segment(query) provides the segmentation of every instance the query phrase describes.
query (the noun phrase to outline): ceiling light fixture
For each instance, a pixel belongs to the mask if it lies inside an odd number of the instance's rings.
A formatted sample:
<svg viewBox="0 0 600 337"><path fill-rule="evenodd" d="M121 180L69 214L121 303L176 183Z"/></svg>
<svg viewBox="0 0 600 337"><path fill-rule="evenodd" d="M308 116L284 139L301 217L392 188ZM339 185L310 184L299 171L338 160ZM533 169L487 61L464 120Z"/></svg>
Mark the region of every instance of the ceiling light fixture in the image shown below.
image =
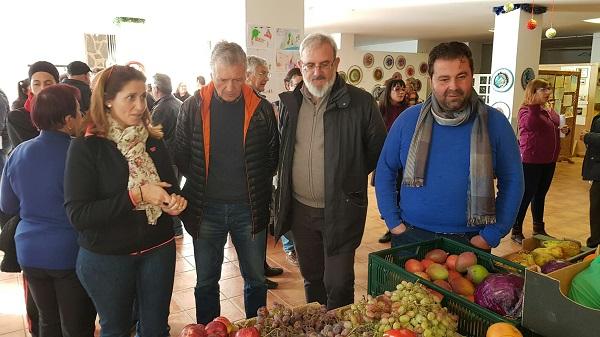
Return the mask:
<svg viewBox="0 0 600 337"><path fill-rule="evenodd" d="M595 18L593 19L589 19L583 20L584 22L593 23L600 24L600 18Z"/></svg>

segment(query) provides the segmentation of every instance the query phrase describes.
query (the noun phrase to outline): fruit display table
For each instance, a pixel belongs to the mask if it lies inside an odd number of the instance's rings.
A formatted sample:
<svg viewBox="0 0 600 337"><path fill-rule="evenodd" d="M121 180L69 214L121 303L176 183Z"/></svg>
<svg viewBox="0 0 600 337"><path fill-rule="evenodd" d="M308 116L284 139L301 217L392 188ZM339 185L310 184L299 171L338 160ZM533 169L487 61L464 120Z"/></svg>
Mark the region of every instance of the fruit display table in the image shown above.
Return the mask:
<svg viewBox="0 0 600 337"><path fill-rule="evenodd" d="M402 281L418 282L440 294L442 306L447 307L448 311L458 317L458 332L467 337L485 337L489 327L495 323L508 323L519 328L522 304L525 267L469 246L444 238L440 238L370 253L369 260L368 293L375 296L392 289ZM509 300L504 302L489 293L502 289L503 295L511 292ZM476 303L477 292L480 292L480 303ZM479 305L485 302L487 308ZM496 283L492 286L487 286L488 283Z"/></svg>

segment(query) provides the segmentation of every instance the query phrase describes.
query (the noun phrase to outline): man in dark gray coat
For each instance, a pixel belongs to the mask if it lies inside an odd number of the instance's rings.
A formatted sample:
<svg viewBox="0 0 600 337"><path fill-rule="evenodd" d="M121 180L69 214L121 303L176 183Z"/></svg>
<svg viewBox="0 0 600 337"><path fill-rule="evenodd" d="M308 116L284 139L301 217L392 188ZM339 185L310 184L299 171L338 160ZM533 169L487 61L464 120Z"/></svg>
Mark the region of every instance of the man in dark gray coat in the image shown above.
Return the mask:
<svg viewBox="0 0 600 337"><path fill-rule="evenodd" d="M280 159L278 170L279 183L275 202L276 222L276 235L280 236L291 229L304 282L307 302L319 301L331 310L354 302L354 260L355 250L360 244L364 230L367 208L367 176L375 167L386 136L385 126L374 99L369 93L348 84L337 74L339 59L336 55L336 44L328 35L312 34L305 38L300 47L300 63L304 84L298 85L294 91L280 94L281 102L282 129Z"/></svg>
<svg viewBox="0 0 600 337"><path fill-rule="evenodd" d="M152 125L161 125L164 136L164 141L172 158L174 157L175 132L178 114L182 103L172 93L172 85L170 77L167 75L158 73L153 76L152 91L152 95L156 100L151 112ZM183 227L181 221L178 217L173 217L174 224L173 228L177 239L183 238ZM182 176L176 166L172 165L179 183L182 181Z"/></svg>

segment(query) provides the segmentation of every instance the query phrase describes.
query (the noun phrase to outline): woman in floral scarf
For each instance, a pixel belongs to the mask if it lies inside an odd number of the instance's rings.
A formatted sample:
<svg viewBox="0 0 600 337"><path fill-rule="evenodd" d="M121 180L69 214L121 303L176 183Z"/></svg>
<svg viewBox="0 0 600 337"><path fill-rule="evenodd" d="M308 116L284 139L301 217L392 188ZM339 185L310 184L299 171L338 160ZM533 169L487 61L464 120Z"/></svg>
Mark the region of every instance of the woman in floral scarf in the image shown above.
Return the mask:
<svg viewBox="0 0 600 337"><path fill-rule="evenodd" d="M187 201L181 197L168 152L163 142L160 127L150 126L146 102L145 77L140 71L128 66L113 66L100 73L93 92L85 137L74 139L69 150L65 175L65 202L68 216L79 233L80 250L77 261L77 274L93 301L100 317L101 336L129 336L134 298L139 316L137 335L147 337L163 337L169 335L168 320L175 266L175 244L171 216L179 215L187 206Z"/></svg>

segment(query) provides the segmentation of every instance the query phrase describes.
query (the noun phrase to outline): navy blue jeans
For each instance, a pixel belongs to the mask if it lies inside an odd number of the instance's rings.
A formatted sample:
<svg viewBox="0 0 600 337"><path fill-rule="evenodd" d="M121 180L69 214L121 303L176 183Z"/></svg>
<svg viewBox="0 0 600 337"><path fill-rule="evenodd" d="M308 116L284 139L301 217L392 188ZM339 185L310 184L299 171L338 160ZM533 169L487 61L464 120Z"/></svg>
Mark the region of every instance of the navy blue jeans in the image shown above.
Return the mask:
<svg viewBox="0 0 600 337"><path fill-rule="evenodd" d="M470 245L470 239L480 233L478 231L452 234L438 233L428 231L414 227L405 223L406 227L406 231L398 235L392 234L391 247L396 247L401 245L412 244L417 242L431 240L443 237L468 245Z"/></svg>
<svg viewBox="0 0 600 337"><path fill-rule="evenodd" d="M284 252L288 253L292 251L295 251L295 248L292 233L293 232L289 231L288 232L281 236L281 239L283 247Z"/></svg>
<svg viewBox="0 0 600 337"><path fill-rule="evenodd" d="M140 255L109 255L97 254L80 247L77 263L77 274L82 284L94 302L100 319L101 331L101 337L130 337L134 300L136 300L139 318L137 329L137 336L146 337L169 337L168 317L174 279L175 265L175 243L173 241Z"/></svg>
<svg viewBox="0 0 600 337"><path fill-rule="evenodd" d="M226 203L208 202L204 205L202 222L199 228L199 236L193 240L197 279L195 290L196 312L197 323L206 324L220 315L219 283L224 255L224 247L229 233L238 256L239 264L244 283L244 296L245 310L247 318L255 317L258 308L266 305L267 288L265 284L264 268L266 241L266 229L253 235L252 230L252 223L250 206L246 203Z"/></svg>

